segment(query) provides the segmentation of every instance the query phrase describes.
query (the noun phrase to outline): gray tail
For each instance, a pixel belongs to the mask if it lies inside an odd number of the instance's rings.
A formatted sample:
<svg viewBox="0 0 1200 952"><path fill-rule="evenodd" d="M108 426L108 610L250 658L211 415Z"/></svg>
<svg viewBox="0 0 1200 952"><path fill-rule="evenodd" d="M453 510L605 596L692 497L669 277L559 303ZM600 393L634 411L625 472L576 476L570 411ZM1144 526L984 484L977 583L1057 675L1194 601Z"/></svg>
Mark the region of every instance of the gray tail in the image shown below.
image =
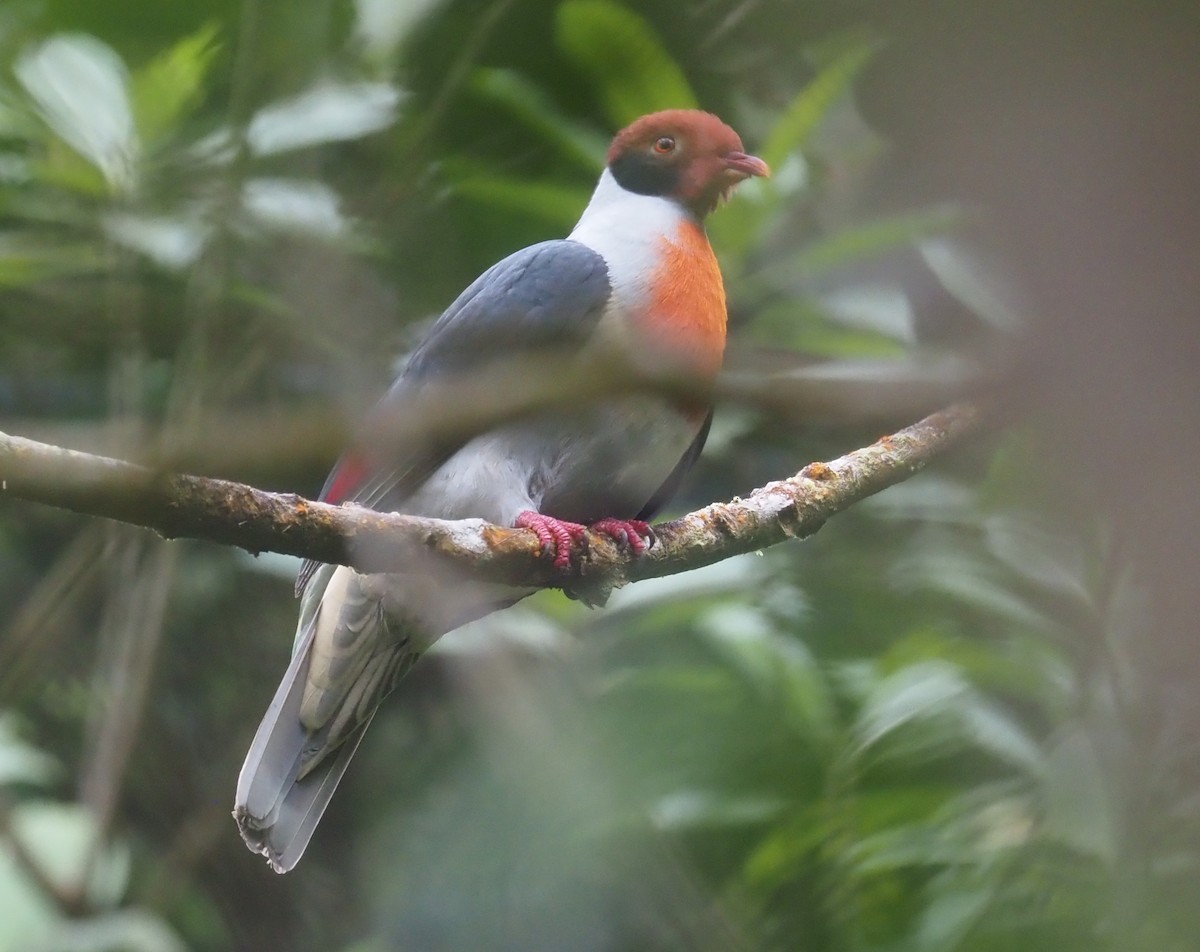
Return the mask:
<svg viewBox="0 0 1200 952"><path fill-rule="evenodd" d="M309 665L310 649L317 625L310 623L259 727L239 776L233 814L243 839L252 851L263 854L276 872L285 873L297 864L370 722L370 716L350 734L334 753L320 762L301 779L297 780L305 749L321 742L300 723L300 707Z"/></svg>

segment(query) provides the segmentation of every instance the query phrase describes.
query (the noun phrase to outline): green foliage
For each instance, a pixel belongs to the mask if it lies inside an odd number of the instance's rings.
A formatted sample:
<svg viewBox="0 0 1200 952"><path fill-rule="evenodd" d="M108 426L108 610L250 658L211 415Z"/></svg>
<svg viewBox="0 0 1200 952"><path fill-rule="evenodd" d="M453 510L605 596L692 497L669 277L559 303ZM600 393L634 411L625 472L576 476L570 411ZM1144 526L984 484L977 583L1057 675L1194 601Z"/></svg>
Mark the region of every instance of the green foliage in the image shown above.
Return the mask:
<svg viewBox="0 0 1200 952"><path fill-rule="evenodd" d="M153 59L134 74L132 82L132 112L143 141L153 144L174 131L191 110L197 106L204 92L204 84L218 50L218 27L210 25L182 40Z"/></svg>
<svg viewBox="0 0 1200 952"><path fill-rule="evenodd" d="M175 952L185 947L160 918L143 910L119 908L129 886L132 858L128 844L112 836L102 841L92 814L80 804L58 801L42 795L53 772L51 758L21 740L11 717L0 722L0 807L4 834L0 848L0 950L22 952L33 947L145 952ZM57 908L48 888L90 909L88 916L71 918ZM20 786L39 792L13 805L8 798L8 791Z"/></svg>
<svg viewBox="0 0 1200 952"><path fill-rule="evenodd" d="M1200 845L1194 762L1170 731L1171 709L1137 654L1149 597L1119 538L1075 480L1053 473L1020 431L861 504L809 540L621 592L602 613L548 592L442 641L380 714L305 863L281 882L244 851L226 814L238 763L285 661L295 612L290 561L181 546L177 570L154 577L154 551L69 517L8 505L0 532L0 592L12 608L0 633L0 949L348 948L831 950L835 952L1191 950L1200 925L1193 897ZM882 42L855 28L802 37L791 20L742 3L624 7L604 0L501 4L485 15L468 2L319 4L305 10L249 3L240 11L206 0L143 34L123 2L104 31L67 3L4 36L0 74L0 430L39 415L88 441L122 437L120 452L162 459L229 408L291 423L317 408L357 411L377 394L409 334L502 252L568 230L587 199L613 128L650 109L700 104L727 117L776 174L744 185L709 227L726 275L736 349L775 355L758 376L784 393L795 382L870 388L902 371L930 384L929 358L962 342L928 338L929 284L947 297L981 352L1002 347L1019 314L963 239L986 219L947 202L881 210L871 198L889 147L858 116L854 92ZM882 427L805 426L744 407L721 407L705 459L680 508L733 494L874 437ZM196 467L315 494L330 454L300 444L284 459L243 461L218 440ZM130 729L130 760L114 759L115 824L86 808L98 735L113 721ZM144 611L157 579L168 587L162 624L151 635L111 619L125 601ZM159 636L163 646L141 675L147 705L105 687ZM32 876L16 842L77 908Z"/></svg>
<svg viewBox="0 0 1200 952"><path fill-rule="evenodd" d="M556 38L559 46L588 77L600 100L611 125L620 127L647 113L667 108L696 108L698 103L682 70L663 47L646 21L625 7L607 0L568 0L557 7Z"/></svg>

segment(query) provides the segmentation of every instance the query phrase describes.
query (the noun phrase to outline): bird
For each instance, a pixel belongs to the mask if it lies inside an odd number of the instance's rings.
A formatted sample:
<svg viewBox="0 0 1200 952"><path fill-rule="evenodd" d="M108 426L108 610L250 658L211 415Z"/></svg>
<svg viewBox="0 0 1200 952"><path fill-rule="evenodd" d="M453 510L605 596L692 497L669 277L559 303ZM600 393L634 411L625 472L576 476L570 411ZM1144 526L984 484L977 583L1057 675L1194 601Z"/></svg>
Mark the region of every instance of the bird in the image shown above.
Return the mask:
<svg viewBox="0 0 1200 952"><path fill-rule="evenodd" d="M590 355L615 374L666 368L702 388L714 382L724 360L727 314L722 274L705 229L705 220L741 181L771 174L765 161L746 152L739 134L711 112L673 108L642 116L615 134L591 198L567 238L540 242L513 253L484 272L439 316L372 413L376 419L404 419L429 383L480 373L499 356L529 356L555 370L556 354ZM639 555L655 541L648 521L665 505L704 446L712 418L710 401L688 394L640 391L610 394L576 407L549 406L475 434L415 450L359 442L346 451L328 477L320 497L322 501L446 519L477 518L534 532L544 557L566 570L588 527ZM234 816L244 842L280 873L297 864L382 699L443 633L523 598L527 592L459 579L437 582L390 574L385 598L371 579L346 567L306 562L296 583L301 605L292 659L254 738L238 779Z"/></svg>

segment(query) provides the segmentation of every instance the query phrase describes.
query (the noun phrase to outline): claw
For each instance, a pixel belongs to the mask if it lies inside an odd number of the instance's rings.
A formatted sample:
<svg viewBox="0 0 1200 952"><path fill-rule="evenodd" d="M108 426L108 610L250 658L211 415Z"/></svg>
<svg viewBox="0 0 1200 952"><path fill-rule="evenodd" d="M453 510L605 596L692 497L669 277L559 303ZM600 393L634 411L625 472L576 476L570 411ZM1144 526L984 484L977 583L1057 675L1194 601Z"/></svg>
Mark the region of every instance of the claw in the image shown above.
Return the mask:
<svg viewBox="0 0 1200 952"><path fill-rule="evenodd" d="M592 531L607 535L619 545L626 545L635 555L641 555L657 541L651 525L641 520L623 520L612 518L606 518L591 525Z"/></svg>
<svg viewBox="0 0 1200 952"><path fill-rule="evenodd" d="M581 524L564 521L532 511L525 511L519 514L514 524L515 527L528 529L536 534L545 555L552 555L554 564L557 568L566 569L570 566L572 543L583 541L586 527Z"/></svg>
<svg viewBox="0 0 1200 952"><path fill-rule="evenodd" d="M553 557L554 566L561 569L569 569L573 544L584 543L587 529L607 536L620 546L627 546L635 555L641 555L657 542L652 526L642 520L602 519L588 526L562 520L532 511L524 511L517 516L514 526L532 531L538 538L544 554Z"/></svg>

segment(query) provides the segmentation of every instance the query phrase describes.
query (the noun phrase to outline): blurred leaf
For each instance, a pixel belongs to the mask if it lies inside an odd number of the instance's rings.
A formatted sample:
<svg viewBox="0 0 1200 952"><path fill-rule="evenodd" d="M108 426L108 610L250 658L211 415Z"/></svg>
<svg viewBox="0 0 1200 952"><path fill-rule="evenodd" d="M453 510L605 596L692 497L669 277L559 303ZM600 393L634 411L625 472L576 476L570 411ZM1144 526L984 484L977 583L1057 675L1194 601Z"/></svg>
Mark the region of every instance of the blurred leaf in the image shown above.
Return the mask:
<svg viewBox="0 0 1200 952"><path fill-rule="evenodd" d="M0 839L0 952L25 952L52 932L59 915L51 899L45 895L39 887L30 880L4 841Z"/></svg>
<svg viewBox="0 0 1200 952"><path fill-rule="evenodd" d="M39 185L75 193L87 198L106 199L113 189L103 171L64 142L56 139L47 142L44 154L31 163L32 174Z"/></svg>
<svg viewBox="0 0 1200 952"><path fill-rule="evenodd" d="M697 108L697 100L682 70L662 45L648 22L632 11L608 0L568 0L558 7L556 17L556 38L558 45L587 75L597 90L608 117L615 127L622 127L644 114L668 108Z"/></svg>
<svg viewBox="0 0 1200 952"><path fill-rule="evenodd" d="M270 155L335 142L353 140L380 131L393 123L401 96L399 91L387 83L364 83L346 84L327 83L308 90L296 97L261 109L251 120L246 135L248 146L255 155Z"/></svg>
<svg viewBox="0 0 1200 952"><path fill-rule="evenodd" d="M1014 330L1028 323L1022 319L1019 308L1010 299L1014 292L1012 281L1001 281L998 264L982 260L982 253L975 249L968 250L959 242L935 236L919 242L918 248L925 262L937 277L944 288L967 307L970 312L1000 329Z"/></svg>
<svg viewBox="0 0 1200 952"><path fill-rule="evenodd" d="M405 0L401 3L394 0L355 0L354 5L356 14L355 27L356 39L362 44L369 59L381 64L393 53L398 45L408 36L419 21L437 7L443 4L445 0Z"/></svg>
<svg viewBox="0 0 1200 952"><path fill-rule="evenodd" d="M23 741L19 735L15 716L9 713L0 713L0 785L17 783L45 785L60 769L53 758Z"/></svg>
<svg viewBox="0 0 1200 952"><path fill-rule="evenodd" d="M471 89L478 95L503 108L566 158L591 175L598 175L605 163L607 139L569 120L560 113L543 90L519 74L510 70L479 68L472 73Z"/></svg>
<svg viewBox="0 0 1200 952"><path fill-rule="evenodd" d="M915 545L907 556L895 563L891 575L892 583L901 591L923 590L948 596L963 606L969 606L984 617L1007 624L1020 631L1045 633L1058 631L1059 626L1056 620L1042 611L1040 607L1013 589L1011 579L981 556L977 549L948 542L939 546L927 544Z"/></svg>
<svg viewBox="0 0 1200 952"><path fill-rule="evenodd" d="M846 326L834 320L821 308L812 302L798 299L787 299L763 307L755 316L751 331L753 339L788 348L802 354L830 358L903 357L908 349L895 338L868 328Z"/></svg>
<svg viewBox="0 0 1200 952"><path fill-rule="evenodd" d="M45 128L28 105L23 100L18 102L18 97L0 85L0 137L21 141L35 142L44 136Z"/></svg>
<svg viewBox="0 0 1200 952"><path fill-rule="evenodd" d="M1045 834L1087 855L1100 860L1110 869L1115 868L1121 857L1115 805L1112 801L1113 787L1104 773L1092 738L1080 726L1072 726L1062 732L1048 753L1044 790L1046 815L1044 822Z"/></svg>
<svg viewBox="0 0 1200 952"><path fill-rule="evenodd" d="M784 286L792 286L797 282L849 264L863 261L897 249L913 245L918 239L947 231L962 222L962 213L956 208L941 208L884 218L859 226L845 229L831 236L809 243L797 253L767 266L755 276L756 283L762 281L776 282Z"/></svg>
<svg viewBox="0 0 1200 952"><path fill-rule="evenodd" d="M36 800L17 804L11 811L12 835L18 838L31 858L56 887L67 894L82 887L89 903L99 907L116 905L124 893L130 875L131 857L126 848L109 844L96 849L97 829L93 818L87 809L79 805Z"/></svg>
<svg viewBox="0 0 1200 952"><path fill-rule="evenodd" d="M776 633L767 618L758 610L746 605L728 601L706 612L701 623L708 641L779 713L781 725L804 737L825 744L831 740L837 729L835 708L825 680L808 651L799 641Z"/></svg>
<svg viewBox="0 0 1200 952"><path fill-rule="evenodd" d="M992 901L995 889L989 884L981 884L975 888L956 888L936 894L923 912L917 935L917 947L924 952L948 952L961 948L961 944L973 926L977 923Z"/></svg>
<svg viewBox="0 0 1200 952"><path fill-rule="evenodd" d="M866 750L904 725L918 719L945 712L949 707L962 701L970 691L969 685L954 666L936 660L906 666L879 683L859 715L854 730L858 751Z"/></svg>
<svg viewBox="0 0 1200 952"><path fill-rule="evenodd" d="M907 296L901 289L881 286L849 286L824 295L821 300L822 308L837 322L851 328L874 332L911 346L916 342L915 321L912 306Z"/></svg>
<svg viewBox="0 0 1200 952"><path fill-rule="evenodd" d="M137 127L144 141L151 143L170 133L183 115L199 101L203 94L203 84L218 47L216 42L218 27L210 23L157 56L135 73L132 82L132 107Z"/></svg>
<svg viewBox="0 0 1200 952"><path fill-rule="evenodd" d="M186 947L176 934L156 915L142 910L122 910L82 919L62 922L52 932L40 948L45 952L185 952Z"/></svg>
<svg viewBox="0 0 1200 952"><path fill-rule="evenodd" d="M961 743L968 743L1011 765L1037 774L1045 765L1040 749L1009 715L980 695L955 666L941 661L925 661L906 666L880 682L860 714L854 729L858 752L864 751L911 722L940 718L953 729Z"/></svg>
<svg viewBox="0 0 1200 952"><path fill-rule="evenodd" d="M925 523L936 522L975 527L979 520L975 492L966 483L931 472L926 472L889 488L861 503L879 518L918 521Z"/></svg>
<svg viewBox="0 0 1200 952"><path fill-rule="evenodd" d="M1004 563L1014 574L1085 613L1096 613L1096 600L1086 584L1086 570L1082 540L1054 532L1047 526L1038 523L1031 515L1009 512L984 519L984 538L988 550Z"/></svg>
<svg viewBox="0 0 1200 952"><path fill-rule="evenodd" d="M43 241L29 235L8 233L0 235L0 287L25 288L40 281L62 276L102 272L106 266L105 258L99 248L92 244Z"/></svg>
<svg viewBox="0 0 1200 952"><path fill-rule="evenodd" d="M998 759L1037 776L1044 770L1045 760L1039 746L1020 726L1013 717L975 692L961 711L962 722L968 739L978 747L990 753Z"/></svg>
<svg viewBox="0 0 1200 952"><path fill-rule="evenodd" d="M793 99L784 113L772 128L760 151L761 157L774 169L782 167L790 154L803 148L836 101L844 95L855 77L871 55L871 46L864 42L855 42L823 68L811 82Z"/></svg>
<svg viewBox="0 0 1200 952"><path fill-rule="evenodd" d="M743 879L757 894L766 895L795 878L799 869L803 869L809 854L817 850L830 834L830 815L826 804L814 803L794 806L785 822L775 825L755 846L743 865Z"/></svg>
<svg viewBox="0 0 1200 952"><path fill-rule="evenodd" d="M587 201L588 192L587 188L553 184L540 181L524 180L485 171L471 163L460 161L446 164L445 171L452 184L454 192L461 197L494 208L516 212L551 223L567 230L573 226Z"/></svg>
<svg viewBox="0 0 1200 952"><path fill-rule="evenodd" d="M740 797L700 790L684 790L662 797L651 809L651 818L657 828L664 830L680 830L760 824L777 816L788 803L784 799L767 797Z"/></svg>
<svg viewBox="0 0 1200 952"><path fill-rule="evenodd" d="M36 103L44 120L59 137L101 171L109 186L118 191L128 191L134 186L139 148L131 109L126 68L119 56L109 47L95 38L84 35L59 35L21 55L14 68L15 74Z"/></svg>
<svg viewBox="0 0 1200 952"><path fill-rule="evenodd" d="M246 182L243 188L243 205L246 211L260 223L270 228L286 232L296 232L322 238L336 238L345 235L348 226L339 209L339 197L330 187L318 181L308 180L256 178Z"/></svg>
<svg viewBox="0 0 1200 952"><path fill-rule="evenodd" d="M179 216L175 217L139 215L127 213L114 213L104 217L103 226L109 237L128 248L140 252L164 267L176 269L187 267L198 259L213 231L212 226L197 215L190 217Z"/></svg>

